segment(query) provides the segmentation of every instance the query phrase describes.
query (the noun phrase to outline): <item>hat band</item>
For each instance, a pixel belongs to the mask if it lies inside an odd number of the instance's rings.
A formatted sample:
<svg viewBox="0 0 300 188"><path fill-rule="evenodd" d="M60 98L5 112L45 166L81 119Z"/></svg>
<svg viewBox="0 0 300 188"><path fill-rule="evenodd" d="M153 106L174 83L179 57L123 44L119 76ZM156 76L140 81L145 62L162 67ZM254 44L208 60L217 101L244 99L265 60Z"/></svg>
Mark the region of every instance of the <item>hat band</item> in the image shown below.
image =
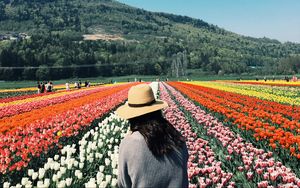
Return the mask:
<svg viewBox="0 0 300 188"><path fill-rule="evenodd" d="M132 104L128 103L128 106L133 107L140 107L149 106L155 103L157 101L155 99L147 103L141 104Z"/></svg>

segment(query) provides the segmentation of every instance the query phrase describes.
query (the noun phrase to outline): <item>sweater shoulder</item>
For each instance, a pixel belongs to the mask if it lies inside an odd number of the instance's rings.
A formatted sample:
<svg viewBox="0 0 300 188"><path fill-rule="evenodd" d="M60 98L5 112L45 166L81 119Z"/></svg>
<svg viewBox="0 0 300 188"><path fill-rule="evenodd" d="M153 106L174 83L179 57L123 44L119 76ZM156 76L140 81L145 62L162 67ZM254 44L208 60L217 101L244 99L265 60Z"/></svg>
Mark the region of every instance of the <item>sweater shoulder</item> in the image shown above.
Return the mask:
<svg viewBox="0 0 300 188"><path fill-rule="evenodd" d="M137 131L134 132L128 135L121 141L120 148L126 149L126 150L130 148L131 149L133 149L144 148L146 144L143 136Z"/></svg>

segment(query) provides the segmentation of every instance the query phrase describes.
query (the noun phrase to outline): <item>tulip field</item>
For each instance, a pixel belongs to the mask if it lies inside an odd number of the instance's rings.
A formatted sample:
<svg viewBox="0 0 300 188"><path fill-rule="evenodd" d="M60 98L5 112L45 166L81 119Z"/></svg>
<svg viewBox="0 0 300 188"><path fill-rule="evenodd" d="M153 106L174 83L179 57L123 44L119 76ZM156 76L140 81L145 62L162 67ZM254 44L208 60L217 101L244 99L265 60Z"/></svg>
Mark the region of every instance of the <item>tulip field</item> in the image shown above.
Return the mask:
<svg viewBox="0 0 300 188"><path fill-rule="evenodd" d="M217 81L199 82L155 82L149 83L157 97L167 102L169 107L163 110L164 117L185 137L189 152L188 169L189 187L300 187L300 88L296 83L292 84L270 83L247 81ZM140 83L123 83L119 84L105 85L67 91L62 89L51 93L37 94L25 89L19 89L15 92L27 91L22 94L14 95L12 90L3 90L0 100L0 187L91 187L117 187L118 171L118 151L121 140L130 132L128 122L116 115L115 109L126 101L129 88Z"/></svg>

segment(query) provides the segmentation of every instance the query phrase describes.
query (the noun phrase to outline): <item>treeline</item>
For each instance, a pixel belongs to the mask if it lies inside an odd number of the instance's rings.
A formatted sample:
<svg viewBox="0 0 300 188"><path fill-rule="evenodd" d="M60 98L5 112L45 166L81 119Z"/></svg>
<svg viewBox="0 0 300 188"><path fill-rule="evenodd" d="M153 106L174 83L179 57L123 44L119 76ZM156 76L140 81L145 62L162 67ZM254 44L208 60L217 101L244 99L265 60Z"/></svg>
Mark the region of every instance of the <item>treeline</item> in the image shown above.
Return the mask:
<svg viewBox="0 0 300 188"><path fill-rule="evenodd" d="M160 41L149 41L148 45L141 44L134 42L129 43L125 41L121 42L89 41L82 41L81 37L69 37L73 35L70 33L62 35L45 34L32 36L31 40L25 40L12 43L0 52L0 80L32 80L57 79L75 77L110 76L119 76L131 74L138 74L153 75L168 74L168 58L164 57L171 57L171 52L175 49L174 53L181 50L176 48L169 50L161 48L162 51L155 48L155 43Z"/></svg>
<svg viewBox="0 0 300 188"><path fill-rule="evenodd" d="M248 66L246 60L242 61L235 61L228 56L221 56L219 51L216 49L205 48L192 51L184 45L182 41L171 38L166 38L163 40L153 38L142 43L131 41L117 41L113 42L101 41L82 41L82 36L70 32L69 33L59 34L43 33L39 35L32 36L30 40L14 41L0 52L0 80L33 80L58 79L74 77L115 76L120 76L133 74L148 75L171 75L169 76L185 75L186 69L192 69L196 68L213 74L230 73L240 74L244 72L252 72L260 74L264 74L269 72L273 74L291 74L300 72L300 60L299 56L293 56L276 62L258 66Z"/></svg>
<svg viewBox="0 0 300 188"><path fill-rule="evenodd" d="M25 0L2 0L0 4L0 33L11 32L24 32L30 35L32 39L9 42L0 42L0 79L20 80L27 79L56 79L74 77L109 76L117 76L131 74L167 74L171 75L180 72L184 74L185 70L176 71L173 69L198 69L211 74L239 74L246 73L265 74L269 72L279 74L289 72L299 72L298 65L293 60L300 52L300 44L290 43L281 43L276 40L265 38L260 39L242 36L225 30L198 19L163 13L156 13L134 8L111 0L35 0L31 1ZM84 41L82 35L89 33L102 33L115 34L125 38L120 41ZM178 61L183 53L184 57L179 63Z"/></svg>

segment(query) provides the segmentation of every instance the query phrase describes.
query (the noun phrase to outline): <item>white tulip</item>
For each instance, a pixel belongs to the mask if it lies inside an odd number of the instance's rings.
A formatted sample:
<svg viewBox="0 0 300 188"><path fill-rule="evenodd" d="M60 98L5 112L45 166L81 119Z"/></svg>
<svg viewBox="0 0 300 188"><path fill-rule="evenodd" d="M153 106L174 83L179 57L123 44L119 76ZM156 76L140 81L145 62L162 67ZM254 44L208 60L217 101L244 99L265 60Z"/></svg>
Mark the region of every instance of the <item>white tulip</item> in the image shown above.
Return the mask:
<svg viewBox="0 0 300 188"><path fill-rule="evenodd" d="M76 159L74 162L74 167L78 167L79 163Z"/></svg>
<svg viewBox="0 0 300 188"><path fill-rule="evenodd" d="M30 178L24 177L23 177L21 181L21 183L22 185L26 185L29 179Z"/></svg>
<svg viewBox="0 0 300 188"><path fill-rule="evenodd" d="M63 166L68 163L66 163L66 158L63 156L62 155L60 165Z"/></svg>
<svg viewBox="0 0 300 188"><path fill-rule="evenodd" d="M57 185L58 188L63 188L67 185L66 184L65 180L61 180L63 181L60 181Z"/></svg>
<svg viewBox="0 0 300 188"><path fill-rule="evenodd" d="M80 157L80 161L81 163L85 162L85 157Z"/></svg>
<svg viewBox="0 0 300 188"><path fill-rule="evenodd" d="M82 162L80 164L79 162L79 167L81 170L84 166L84 163Z"/></svg>
<svg viewBox="0 0 300 188"><path fill-rule="evenodd" d="M72 169L73 163L74 162L70 162L68 163L67 164L67 169L70 170Z"/></svg>
<svg viewBox="0 0 300 188"><path fill-rule="evenodd" d="M55 155L54 158L55 162L56 161L59 159L59 155Z"/></svg>
<svg viewBox="0 0 300 188"><path fill-rule="evenodd" d="M119 150L119 146L114 146L114 151L118 151ZM117 144L119 141L117 138L118 141L116 141Z"/></svg>
<svg viewBox="0 0 300 188"><path fill-rule="evenodd" d="M91 147L89 145L86 151L86 153L90 153L91 151Z"/></svg>
<svg viewBox="0 0 300 188"><path fill-rule="evenodd" d="M107 181L103 181L103 183L102 181L99 187L104 188L107 186L108 182Z"/></svg>
<svg viewBox="0 0 300 188"><path fill-rule="evenodd" d="M99 167L99 171L102 172L103 172L105 167L102 165Z"/></svg>
<svg viewBox="0 0 300 188"><path fill-rule="evenodd" d="M47 164L48 163L54 162L53 158L48 158L47 160Z"/></svg>
<svg viewBox="0 0 300 188"><path fill-rule="evenodd" d="M103 146L103 142L100 140L98 140L97 148L98 146L98 148L102 148Z"/></svg>
<svg viewBox="0 0 300 188"><path fill-rule="evenodd" d="M118 174L118 169L113 169L113 174L117 176Z"/></svg>
<svg viewBox="0 0 300 188"><path fill-rule="evenodd" d="M87 160L91 163L93 163L94 159L95 158L91 157Z"/></svg>
<svg viewBox="0 0 300 188"><path fill-rule="evenodd" d="M60 166L61 165L57 162L55 163L54 164L54 170L57 170L55 171L59 170Z"/></svg>
<svg viewBox="0 0 300 188"><path fill-rule="evenodd" d="M116 187L117 183L118 182L116 178L113 178L111 182L111 185L112 187Z"/></svg>
<svg viewBox="0 0 300 188"><path fill-rule="evenodd" d="M60 179L62 175L61 171L58 171L57 174L57 179Z"/></svg>
<svg viewBox="0 0 300 188"><path fill-rule="evenodd" d="M33 175L34 171L33 169L29 169L28 172L28 176L32 177L31 176Z"/></svg>
<svg viewBox="0 0 300 188"><path fill-rule="evenodd" d="M116 168L117 164L115 161L112 161L111 166L113 169Z"/></svg>
<svg viewBox="0 0 300 188"><path fill-rule="evenodd" d="M38 181L37 183L37 187L40 188L41 188L45 187L43 183L43 181Z"/></svg>
<svg viewBox="0 0 300 188"><path fill-rule="evenodd" d="M52 181L55 182L59 181L58 180L58 178L56 174L55 173L52 177Z"/></svg>
<svg viewBox="0 0 300 188"><path fill-rule="evenodd" d="M40 168L39 171L39 179L42 179L43 178L45 173L45 169L44 168Z"/></svg>
<svg viewBox="0 0 300 188"><path fill-rule="evenodd" d="M72 182L72 178L66 178L66 185L69 186L70 186Z"/></svg>
<svg viewBox="0 0 300 188"><path fill-rule="evenodd" d="M10 183L9 182L5 182L3 185L3 188L9 188L10 187Z"/></svg>
<svg viewBox="0 0 300 188"><path fill-rule="evenodd" d="M100 184L101 183L104 177L104 174L100 172L98 172L96 176L97 180L98 183L98 181L101 182L97 184Z"/></svg>
<svg viewBox="0 0 300 188"><path fill-rule="evenodd" d="M91 178L88 183L85 183L85 187L88 188L96 188L97 186L95 182L96 182L95 178Z"/></svg>
<svg viewBox="0 0 300 188"><path fill-rule="evenodd" d="M37 171L36 173L35 171L32 175L32 180L33 180L37 179L38 175Z"/></svg>
<svg viewBox="0 0 300 188"><path fill-rule="evenodd" d="M94 135L95 131L93 129L89 131L92 133L90 134Z"/></svg>
<svg viewBox="0 0 300 188"><path fill-rule="evenodd" d="M60 171L62 175L66 173L66 167L60 167Z"/></svg>
<svg viewBox="0 0 300 188"><path fill-rule="evenodd" d="M44 185L45 187L49 187L50 185L50 179L46 178L45 180L44 178Z"/></svg>
<svg viewBox="0 0 300 188"><path fill-rule="evenodd" d="M46 162L48 163L44 164L44 168L47 172L48 169L50 169L50 167L52 163L53 162Z"/></svg>
<svg viewBox="0 0 300 188"><path fill-rule="evenodd" d="M110 159L106 158L105 159L105 164L106 166L110 165Z"/></svg>
<svg viewBox="0 0 300 188"><path fill-rule="evenodd" d="M61 150L61 154L63 154L63 156L66 152L67 146L66 146Z"/></svg>
<svg viewBox="0 0 300 188"><path fill-rule="evenodd" d="M77 175L77 177L79 180L82 179L83 175L82 172L79 172Z"/></svg>
<svg viewBox="0 0 300 188"><path fill-rule="evenodd" d="M105 178L106 181L109 182L111 181L112 176L110 175L106 175Z"/></svg>
<svg viewBox="0 0 300 188"><path fill-rule="evenodd" d="M25 184L25 188L32 188L32 182L28 181L26 185Z"/></svg>
<svg viewBox="0 0 300 188"><path fill-rule="evenodd" d="M113 144L114 143L114 139L113 136L110 140L110 143Z"/></svg>

